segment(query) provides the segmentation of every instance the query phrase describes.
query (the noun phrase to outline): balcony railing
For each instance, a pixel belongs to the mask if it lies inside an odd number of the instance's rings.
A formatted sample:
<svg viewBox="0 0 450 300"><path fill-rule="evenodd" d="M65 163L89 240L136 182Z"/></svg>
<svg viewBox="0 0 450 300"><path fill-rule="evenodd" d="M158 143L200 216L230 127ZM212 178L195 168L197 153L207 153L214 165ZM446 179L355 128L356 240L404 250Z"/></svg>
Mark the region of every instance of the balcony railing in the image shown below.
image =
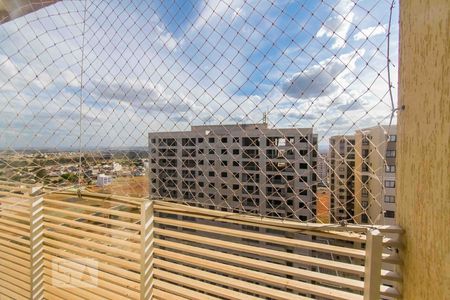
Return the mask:
<svg viewBox="0 0 450 300"><path fill-rule="evenodd" d="M312 297L324 299L360 299L399 298L400 294L395 286L400 285L401 277L395 270L399 262L396 251L401 230L394 226L365 226L306 223L279 220L205 209L163 201L115 196L85 192L54 192L41 197L27 194L27 188L3 184L0 194L0 271L0 293L14 299L40 299L44 298L84 299L157 299L308 299ZM244 229L250 226L258 230L252 232ZM388 234L393 237L382 237Z"/></svg>

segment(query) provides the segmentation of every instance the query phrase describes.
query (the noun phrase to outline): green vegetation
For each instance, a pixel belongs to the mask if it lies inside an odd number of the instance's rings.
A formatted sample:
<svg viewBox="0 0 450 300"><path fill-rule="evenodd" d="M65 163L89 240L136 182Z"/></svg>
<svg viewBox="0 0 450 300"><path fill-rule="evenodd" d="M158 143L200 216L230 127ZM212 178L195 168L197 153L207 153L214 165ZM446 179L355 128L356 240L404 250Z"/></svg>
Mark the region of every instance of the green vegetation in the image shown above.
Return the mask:
<svg viewBox="0 0 450 300"><path fill-rule="evenodd" d="M61 177L66 180L70 182L74 183L78 181L78 177L77 174L73 173L64 173L66 174L62 174Z"/></svg>
<svg viewBox="0 0 450 300"><path fill-rule="evenodd" d="M47 170L45 169L39 169L35 174L37 175L35 176L41 179L45 178L48 174Z"/></svg>

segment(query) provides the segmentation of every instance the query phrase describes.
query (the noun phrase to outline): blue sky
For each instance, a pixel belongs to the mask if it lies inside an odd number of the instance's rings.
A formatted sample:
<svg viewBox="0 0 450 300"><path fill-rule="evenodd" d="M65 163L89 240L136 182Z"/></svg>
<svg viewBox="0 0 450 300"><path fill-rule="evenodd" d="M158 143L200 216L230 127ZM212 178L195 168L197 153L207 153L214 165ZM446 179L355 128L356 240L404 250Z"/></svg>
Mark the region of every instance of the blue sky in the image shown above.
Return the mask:
<svg viewBox="0 0 450 300"><path fill-rule="evenodd" d="M83 27L84 1L64 1L0 26L0 126L5 129L0 133L0 147L48 147L61 148L78 146L81 116L82 146L91 147L146 146L148 131L187 130L193 124L223 124L260 122L264 112L269 112L270 125L281 127L314 127L323 146L331 135L351 133L356 129L388 122L391 111L387 80L386 39L390 1L352 0L306 1L168 0L164 1L87 1L85 28ZM394 9L391 38L392 84L396 85L398 11Z"/></svg>

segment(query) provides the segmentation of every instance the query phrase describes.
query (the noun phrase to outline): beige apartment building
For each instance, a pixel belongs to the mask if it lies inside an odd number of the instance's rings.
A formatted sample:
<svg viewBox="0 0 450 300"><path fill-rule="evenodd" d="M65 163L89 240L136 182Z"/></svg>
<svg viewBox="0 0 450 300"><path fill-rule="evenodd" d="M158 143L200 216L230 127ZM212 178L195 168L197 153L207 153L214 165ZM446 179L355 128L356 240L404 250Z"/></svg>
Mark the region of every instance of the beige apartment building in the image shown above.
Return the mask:
<svg viewBox="0 0 450 300"><path fill-rule="evenodd" d="M354 216L355 196L354 192L355 186L355 178L354 174L355 160L355 135L342 135L340 136L334 136L330 138L329 155L329 171L330 203L330 222L337 222L344 221L351 222L355 222Z"/></svg>
<svg viewBox="0 0 450 300"><path fill-rule="evenodd" d="M357 131L355 135L355 152L357 153L355 163L355 218L358 223L373 224L391 225L395 224L395 215L396 207L395 202L396 168L396 146L397 138L396 125L390 126L378 126Z"/></svg>
<svg viewBox="0 0 450 300"><path fill-rule="evenodd" d="M316 213L316 198L317 178L315 170L317 161L317 136L311 128L295 128L283 129L269 128L267 124L216 125L192 126L190 131L149 133L150 159L151 196L168 198L180 201L194 203L206 207L237 212L244 211L269 216L288 218L298 218L304 221L314 221Z"/></svg>
<svg viewBox="0 0 450 300"><path fill-rule="evenodd" d="M331 221L338 222L344 220L348 222L367 224L384 224L388 225L395 224L395 180L396 166L395 162L396 152L396 126L382 125L356 131L355 135L337 136L330 138L330 168L329 172L330 182L330 201Z"/></svg>

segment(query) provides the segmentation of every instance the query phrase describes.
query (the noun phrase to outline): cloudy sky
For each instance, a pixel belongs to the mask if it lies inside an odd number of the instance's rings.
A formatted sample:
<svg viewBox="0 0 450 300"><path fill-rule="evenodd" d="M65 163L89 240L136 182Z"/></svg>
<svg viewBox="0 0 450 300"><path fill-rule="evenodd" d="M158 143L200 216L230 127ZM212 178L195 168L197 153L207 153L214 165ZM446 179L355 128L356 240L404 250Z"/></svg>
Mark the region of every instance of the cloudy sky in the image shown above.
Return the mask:
<svg viewBox="0 0 450 300"><path fill-rule="evenodd" d="M77 148L80 143L78 138L82 132L81 146L88 148L146 146L149 131L189 130L190 125L261 122L264 112L268 112L270 126L280 127L314 127L323 146L331 135L353 133L355 129L388 123L392 108L387 79L387 35L390 1L354 0L327 1L247 0L165 0L161 1L86 1L64 1L0 26L0 148ZM391 78L394 89L397 81L398 10L394 9L391 32ZM396 89L392 92L396 103Z"/></svg>

